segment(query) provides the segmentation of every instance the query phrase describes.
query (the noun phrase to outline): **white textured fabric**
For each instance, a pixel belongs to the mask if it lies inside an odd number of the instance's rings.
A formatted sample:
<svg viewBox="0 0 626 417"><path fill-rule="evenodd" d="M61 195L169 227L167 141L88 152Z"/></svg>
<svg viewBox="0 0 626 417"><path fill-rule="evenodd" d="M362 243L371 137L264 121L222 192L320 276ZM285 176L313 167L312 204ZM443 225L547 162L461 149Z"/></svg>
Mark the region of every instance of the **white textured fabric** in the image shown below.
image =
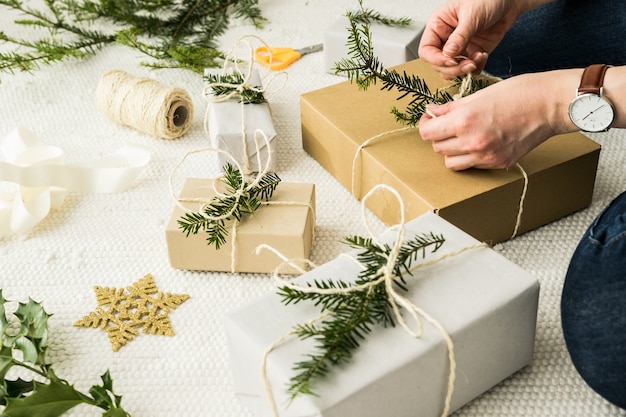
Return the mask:
<svg viewBox="0 0 626 417"><path fill-rule="evenodd" d="M27 236L0 240L0 286L8 299L26 301L29 296L42 303L51 314L50 357L58 374L86 391L108 367L111 371L116 391L123 396L123 406L134 416L247 417L251 415L233 396L223 321L224 313L272 289L273 285L267 275L179 271L169 267L164 236L164 227L173 206L167 183L169 173L185 152L209 145L201 124L204 107L201 76L181 70L149 70L139 65L143 56L124 47L110 46L87 61L61 63L30 74L0 75L0 135L6 135L18 124L33 130L43 142L64 149L67 163L103 156L129 142L151 148L153 158L134 188L118 194L69 194L61 208L54 211ZM626 412L609 405L587 387L574 370L563 342L559 313L560 293L570 256L588 224L609 201L625 189L626 132L619 130L594 136L603 146L593 202L590 207L497 247L502 254L537 276L541 283L535 357L532 364L461 409L456 415L466 417L547 416L553 417L626 416ZM301 149L299 94L344 80L324 72L322 53L303 57L288 69L289 79L284 88L269 97L279 139L277 169L284 182L315 182L317 189L317 228L311 259L318 264L329 261L347 248L339 241L348 234L365 234L358 202L336 180ZM96 110L94 93L102 73L119 68L137 76L153 77L162 83L187 89L194 101L196 116L189 133L178 140L160 140L110 122ZM191 298L170 314L175 337L142 335L114 353L103 330L74 328L72 324L97 306L92 286L125 287L147 274L151 273L161 291L189 294ZM271 21L261 31L238 21L222 39L222 50L228 50L241 35L256 34L272 45L301 47L322 42L324 28L348 9L356 8L355 0L260 0L264 15ZM373 0L365 5L387 14L409 16L423 21L442 0ZM211 176L213 167L203 168L203 160L195 160L179 171L179 176ZM68 416L100 416L99 410L83 406L69 412ZM9 32L14 30L11 13L0 13L0 28ZM368 220L382 232L384 226L370 215Z"/></svg>

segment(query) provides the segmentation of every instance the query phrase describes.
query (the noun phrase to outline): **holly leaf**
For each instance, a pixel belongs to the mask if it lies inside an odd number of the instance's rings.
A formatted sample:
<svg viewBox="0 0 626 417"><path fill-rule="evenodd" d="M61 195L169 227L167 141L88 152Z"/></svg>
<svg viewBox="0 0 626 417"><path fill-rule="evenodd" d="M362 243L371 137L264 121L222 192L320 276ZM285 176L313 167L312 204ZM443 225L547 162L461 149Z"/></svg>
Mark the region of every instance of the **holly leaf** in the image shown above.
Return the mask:
<svg viewBox="0 0 626 417"><path fill-rule="evenodd" d="M44 384L35 382L33 392L28 396L21 398L7 398L7 407L3 410L2 415L8 417L59 417L64 413L76 406L85 402L84 396L77 391L70 385L65 382L56 379L52 379L49 384Z"/></svg>
<svg viewBox="0 0 626 417"><path fill-rule="evenodd" d="M6 380L6 391L7 397L12 398L18 398L32 391L34 387L34 381L27 381L19 378L16 380ZM4 404L4 402L1 403Z"/></svg>
<svg viewBox="0 0 626 417"><path fill-rule="evenodd" d="M46 312L41 304L31 299L26 303L20 303L13 315L18 319L20 324L19 328L11 328L12 324L6 316L6 310L4 305L7 301L2 295L0 289L0 337L4 347L21 351L25 362L41 365L45 365L45 354L48 344L48 329L47 322L50 315ZM0 352L1 356L5 352Z"/></svg>
<svg viewBox="0 0 626 417"><path fill-rule="evenodd" d="M4 380L6 375L10 369L15 363L13 357L13 353L10 347L0 346L0 378Z"/></svg>
<svg viewBox="0 0 626 417"><path fill-rule="evenodd" d="M107 410L112 410L119 409L122 397L114 393L112 379L108 370L101 377L102 381L102 385L95 385L90 388L89 392L95 401L95 405ZM120 415L128 415L126 413ZM115 412L112 416L116 416Z"/></svg>
<svg viewBox="0 0 626 417"><path fill-rule="evenodd" d="M116 408L108 410L101 416L106 417L129 417L131 416L127 412L120 408Z"/></svg>

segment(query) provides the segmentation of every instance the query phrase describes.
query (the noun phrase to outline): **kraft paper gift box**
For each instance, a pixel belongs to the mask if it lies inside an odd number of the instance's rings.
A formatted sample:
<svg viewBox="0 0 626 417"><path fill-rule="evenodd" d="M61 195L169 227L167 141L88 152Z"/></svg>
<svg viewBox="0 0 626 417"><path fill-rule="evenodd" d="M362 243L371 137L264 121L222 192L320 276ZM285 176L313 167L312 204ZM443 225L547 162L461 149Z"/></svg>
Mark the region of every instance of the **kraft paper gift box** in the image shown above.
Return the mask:
<svg viewBox="0 0 626 417"><path fill-rule="evenodd" d="M268 102L257 104L243 104L234 98L226 101L219 101L219 98L210 93L207 95L209 102L207 121L211 147L225 151L228 155L221 153L217 154L218 167L222 168L226 163L234 163L229 154L239 164L244 171L247 165L250 172L259 172L264 171L269 158L269 171L276 171L276 158L277 136ZM261 81L257 70L253 69L248 82L250 86L257 86L261 88ZM207 70L204 75L216 72ZM265 138L261 135L257 131L263 132Z"/></svg>
<svg viewBox="0 0 626 417"><path fill-rule="evenodd" d="M372 21L370 28L372 39L372 45L374 52L381 63L388 67L398 65L418 58L418 47L425 25L422 21L413 21L409 26L391 26ZM334 73L335 63L349 57L347 42L349 34L350 23L348 17L346 16L333 22L325 31L323 42L324 64L327 72Z"/></svg>
<svg viewBox="0 0 626 417"><path fill-rule="evenodd" d="M450 412L456 410L527 365L533 357L539 285L534 277L487 246L461 251L479 242L434 213L427 213L406 224L406 240L413 235L431 232L443 234L446 241L438 251L428 255L424 262L458 252L462 252L404 276L409 291L400 293L436 320L450 336L454 345L456 376L452 393ZM298 396L290 403L286 390L294 364L312 352L314 342L293 337L274 347L267 357L267 376L280 417L416 417L440 417L444 407L450 366L447 346L442 332L424 320L423 334L418 338L412 337L399 326L393 327L374 326L348 363L331 368L326 376L315 381L312 387L317 396ZM297 325L306 323L320 314L320 309L306 302L285 306L276 293L270 293L229 313L225 320L235 395L258 417L272 417L261 374L263 353L274 343ZM295 281L302 286L317 280L341 279L350 282L360 271L360 267L346 257L339 257L300 276ZM386 232L381 242L392 242L396 232ZM416 327L407 317L408 324Z"/></svg>
<svg viewBox="0 0 626 417"><path fill-rule="evenodd" d="M301 120L303 147L323 167L359 199L376 184L385 183L399 191L406 205L406 216L410 219L429 211L435 212L481 241L494 244L511 238L516 230L518 214L522 213L517 234L534 229L585 207L591 203L600 148L598 144L580 133L565 134L550 138L522 159L520 164L528 176L527 184L521 171L515 166L505 170L485 170L471 169L455 173L445 167L443 157L434 152L431 145L420 138L418 129L403 129L390 112L392 105L404 110L409 99L398 100L398 91L382 91L374 85L366 91L360 91L356 85L346 81L301 95ZM431 91L448 86L449 82L444 80L423 61L415 60L394 68L400 73L415 74L425 81ZM367 201L368 208L385 223L391 225L399 222L397 201L380 195ZM525 198L521 198L526 184ZM376 135L382 136L370 141Z"/></svg>
<svg viewBox="0 0 626 417"><path fill-rule="evenodd" d="M186 235L179 227L178 220L186 213L180 206L175 206L166 227L165 233L169 259L171 266L177 269L213 271L270 273L282 262L277 256L268 252L256 253L256 248L263 243L276 249L287 256L302 259L308 259L312 244L315 224L315 184L279 182L270 201L274 204L262 206L250 216L246 216L237 226L235 239L231 229L225 243L218 251L213 245L209 246L206 240L207 234L202 230L197 234ZM200 211L203 203L195 202L183 202L184 199L203 198L210 198L214 195L212 179L200 178L187 178L184 183L179 196L184 207L195 212ZM284 273L297 273L296 268L287 268ZM235 270L233 271L233 256ZM298 265L304 268L304 263Z"/></svg>

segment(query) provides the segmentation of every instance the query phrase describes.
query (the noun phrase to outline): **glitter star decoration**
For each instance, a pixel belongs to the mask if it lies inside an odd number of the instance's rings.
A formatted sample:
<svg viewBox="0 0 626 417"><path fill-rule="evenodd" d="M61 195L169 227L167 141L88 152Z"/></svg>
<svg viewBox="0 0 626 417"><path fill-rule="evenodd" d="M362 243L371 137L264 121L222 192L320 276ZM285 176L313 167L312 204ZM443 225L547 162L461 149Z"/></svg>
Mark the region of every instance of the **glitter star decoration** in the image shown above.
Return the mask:
<svg viewBox="0 0 626 417"><path fill-rule="evenodd" d="M98 328L106 331L114 352L117 351L129 341L135 338L141 329L146 334L173 336L174 334L168 315L170 311L174 309L190 297L185 294L178 294L164 293L158 290L151 274L147 274L143 278L129 286L121 289L95 286L94 289L96 296L98 307L73 325L77 327Z"/></svg>

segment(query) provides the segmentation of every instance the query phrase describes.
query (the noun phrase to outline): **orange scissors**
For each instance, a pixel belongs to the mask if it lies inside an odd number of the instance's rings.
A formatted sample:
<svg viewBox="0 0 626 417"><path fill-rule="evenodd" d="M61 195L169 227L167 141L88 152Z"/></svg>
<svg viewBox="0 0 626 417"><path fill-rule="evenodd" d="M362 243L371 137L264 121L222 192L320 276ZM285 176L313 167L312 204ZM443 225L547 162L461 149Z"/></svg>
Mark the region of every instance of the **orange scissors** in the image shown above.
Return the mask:
<svg viewBox="0 0 626 417"><path fill-rule="evenodd" d="M254 57L256 61L268 67L272 70L281 70L287 67L304 55L320 51L323 49L323 44L319 44L299 49L296 49L284 47L272 47L262 46L255 49Z"/></svg>

